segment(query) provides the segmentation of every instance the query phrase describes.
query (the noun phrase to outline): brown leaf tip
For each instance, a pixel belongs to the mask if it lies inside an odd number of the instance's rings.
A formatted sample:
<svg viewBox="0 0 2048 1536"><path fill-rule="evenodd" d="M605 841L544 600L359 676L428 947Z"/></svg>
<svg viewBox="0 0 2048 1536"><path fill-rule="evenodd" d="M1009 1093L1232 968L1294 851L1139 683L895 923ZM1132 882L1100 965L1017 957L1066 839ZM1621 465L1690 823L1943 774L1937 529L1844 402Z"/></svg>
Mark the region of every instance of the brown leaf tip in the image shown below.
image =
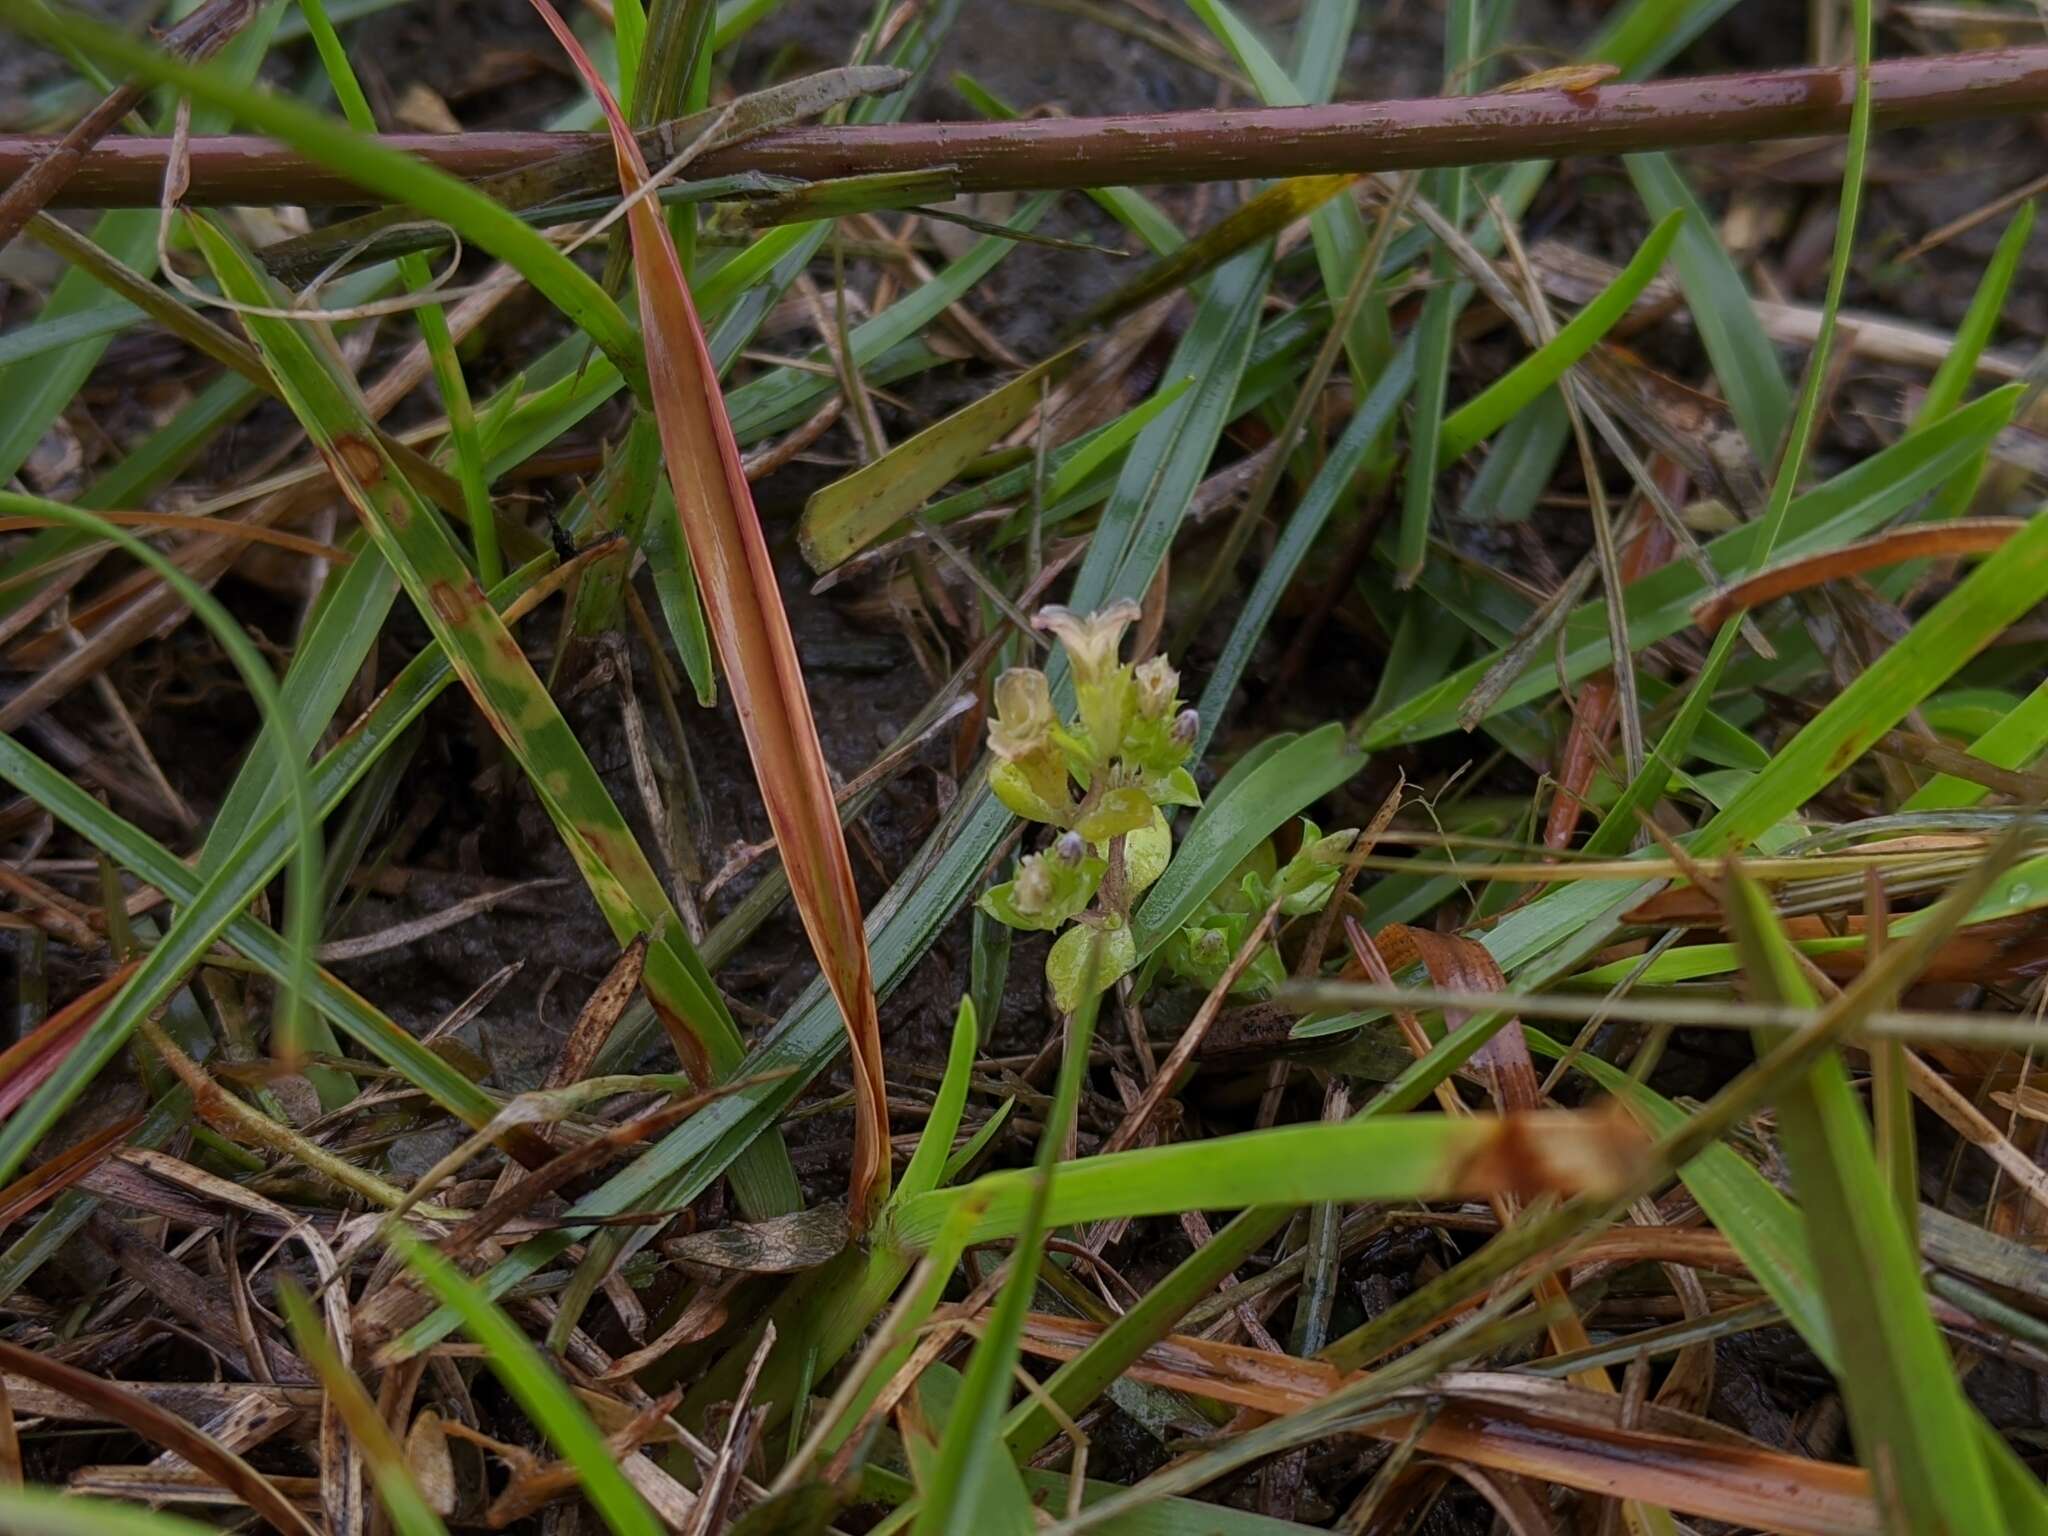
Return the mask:
<svg viewBox="0 0 2048 1536"><path fill-rule="evenodd" d="M1631 1186L1641 1168L1647 1137L1622 1107L1608 1103L1588 1111L1507 1114L1492 1122L1492 1133L1463 1159L1453 1175L1454 1188L1466 1194L1508 1193L1524 1201L1549 1193L1617 1196Z"/></svg>

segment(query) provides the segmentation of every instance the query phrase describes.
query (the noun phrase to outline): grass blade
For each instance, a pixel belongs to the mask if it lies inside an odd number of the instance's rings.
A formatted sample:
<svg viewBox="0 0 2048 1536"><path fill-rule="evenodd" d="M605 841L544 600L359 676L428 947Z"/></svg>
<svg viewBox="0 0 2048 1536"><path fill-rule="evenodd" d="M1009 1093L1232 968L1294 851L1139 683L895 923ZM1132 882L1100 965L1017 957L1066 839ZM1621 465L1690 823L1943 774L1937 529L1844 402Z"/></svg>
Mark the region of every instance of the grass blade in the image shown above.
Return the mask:
<svg viewBox="0 0 2048 1536"><path fill-rule="evenodd" d="M672 236L655 205L642 198L628 215L635 250L640 310L656 416L682 527L697 572L706 613L740 717L795 904L849 1032L856 1080L856 1132L849 1202L858 1228L888 1191L887 1105L877 1004L857 890L798 656L713 365ZM533 2L604 108L617 152L622 190L630 197L650 175L639 145L591 63L547 0Z"/></svg>
<svg viewBox="0 0 2048 1536"><path fill-rule="evenodd" d="M1839 1058L1831 1053L1786 1091L1778 1106L1777 1126L1810 1233L1810 1247L1836 1339L1856 1339L1853 1361L1845 1356L1839 1377L1855 1431L1859 1458L1870 1469L1895 1530L1969 1530L2000 1529L2001 1512L1965 1400L1922 1289L1919 1264L1875 1160L1868 1126ZM1756 1000L1816 1007L1818 1000L1761 887L1739 871L1728 883L1726 912L1744 959L1750 991Z"/></svg>
<svg viewBox="0 0 2048 1536"><path fill-rule="evenodd" d="M820 574L831 569L917 511L926 499L958 475L988 445L1020 424L1039 405L1043 388L1053 382L1077 359L1071 349L1043 362L890 449L886 454L814 493L806 503L798 525L798 544L808 565Z"/></svg>
<svg viewBox="0 0 2048 1536"><path fill-rule="evenodd" d="M1457 269L1450 252L1439 245L1431 258L1434 280L1417 323L1416 395L1395 562L1396 587L1411 587L1422 570L1434 508L1434 493L1454 325L1471 288L1456 280ZM1449 0L1445 18L1444 71L1446 93L1467 92L1479 53L1477 0ZM1468 173L1461 167L1430 175L1431 199L1450 225L1461 228L1465 220Z"/></svg>
<svg viewBox="0 0 2048 1536"><path fill-rule="evenodd" d="M1676 208L1660 220L1624 269L1548 342L1444 420L1438 443L1437 466L1442 471L1527 409L1626 314L1631 304L1663 267L1686 215Z"/></svg>
<svg viewBox="0 0 2048 1536"><path fill-rule="evenodd" d="M1119 1218L1177 1213L1196 1201L1203 1209L1480 1196L1511 1186L1531 1195L1546 1190L1603 1192L1621 1188L1632 1175L1633 1134L1596 1115L1546 1111L1510 1117L1409 1115L1298 1125L1096 1156L1062 1164L1045 1208L1045 1226L1058 1227ZM894 1212L893 1237L912 1248L929 1243L957 1204L970 1199L987 1203L968 1240L976 1243L1013 1237L1028 1230L1039 1184L1034 1170L1011 1170L909 1200Z"/></svg>
<svg viewBox="0 0 2048 1536"><path fill-rule="evenodd" d="M222 65L191 65L76 13L19 0L0 0L0 20L21 33L49 43L73 46L137 78L174 87L344 173L370 191L413 206L455 229L462 238L511 264L595 342L626 379L645 387L638 339L624 315L594 280L538 231L470 185L282 97L246 86ZM155 214L145 216L153 234Z"/></svg>
<svg viewBox="0 0 2048 1536"><path fill-rule="evenodd" d="M450 1261L402 1227L391 1230L391 1240L410 1270L446 1305L460 1314L465 1331L484 1347L490 1368L556 1450L577 1469L587 1495L615 1536L663 1536L664 1527L618 1467L613 1450L554 1368L512 1320L489 1301Z"/></svg>
<svg viewBox="0 0 2048 1536"><path fill-rule="evenodd" d="M1682 213L1683 224L1672 253L1681 287L1715 375L1758 464L1773 465L1792 415L1792 397L1774 346L1752 307L1746 286L1716 234L1715 227L1668 156L1659 153L1624 156L1625 166L1647 210L1660 220Z"/></svg>
<svg viewBox="0 0 2048 1536"><path fill-rule="evenodd" d="M292 862L284 1000L277 1025L284 1056L299 1050L319 912L320 838L297 731L288 715L274 678L251 640L221 604L154 547L92 512L32 497L0 492L0 511L45 517L78 532L110 540L166 580L216 636L257 700L278 748L297 839L297 858ZM185 973L170 947L155 948L36 1095L0 1129L0 1183L10 1181L36 1143L121 1046L145 1016L160 1004Z"/></svg>
<svg viewBox="0 0 2048 1536"><path fill-rule="evenodd" d="M366 431L361 400L337 359L291 322L245 314L247 327L337 480L473 698L529 779L621 945L644 933L652 940L646 974L648 991L685 1065L701 1082L725 1074L743 1054L740 1039L722 998L692 946L669 897L559 709L465 564L436 515ZM277 292L246 252L204 219L190 224L224 291L247 305L274 305ZM746 1198L758 1218L790 1208L798 1196L786 1160L750 1170Z"/></svg>

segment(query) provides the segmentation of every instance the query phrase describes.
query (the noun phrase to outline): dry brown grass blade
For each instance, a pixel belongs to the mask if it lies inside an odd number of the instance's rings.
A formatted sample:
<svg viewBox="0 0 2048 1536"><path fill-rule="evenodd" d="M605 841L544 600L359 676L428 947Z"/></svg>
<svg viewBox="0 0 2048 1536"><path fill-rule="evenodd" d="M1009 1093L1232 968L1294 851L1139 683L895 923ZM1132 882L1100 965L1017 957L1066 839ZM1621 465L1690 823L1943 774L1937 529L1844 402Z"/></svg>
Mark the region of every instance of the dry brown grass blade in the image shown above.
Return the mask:
<svg viewBox="0 0 2048 1536"><path fill-rule="evenodd" d="M12 1224L92 1171L129 1134L143 1122L141 1115L131 1115L97 1132L24 1174L0 1193L0 1228Z"/></svg>
<svg viewBox="0 0 2048 1536"><path fill-rule="evenodd" d="M50 1016L41 1025L0 1054L0 1118L19 1106L50 1073L123 985L139 961L131 961Z"/></svg>
<svg viewBox="0 0 2048 1536"><path fill-rule="evenodd" d="M1703 629L1712 630L1731 617L1779 597L1831 581L1910 560L1994 553L2025 526L2024 520L2005 518L1955 519L1932 526L1904 528L1779 564L1706 599L1694 611L1695 620Z"/></svg>
<svg viewBox="0 0 2048 1536"><path fill-rule="evenodd" d="M345 549L282 530L239 523L219 517L165 512L133 511L99 511L99 517L121 526L182 532L205 532L271 546L345 566L355 557ZM0 517L0 534L56 526L52 519L27 516Z"/></svg>
<svg viewBox="0 0 2048 1536"><path fill-rule="evenodd" d="M1442 1407L1420 1436L1423 1450L1496 1471L1751 1527L1828 1536L1881 1530L1867 1475L1860 1469L1770 1451L1706 1421L1648 1404L1629 1407L1622 1398L1539 1377L1475 1371L1438 1375L1413 1395ZM1132 1365L1131 1378L1279 1416L1302 1411L1361 1378L1325 1363L1184 1335L1168 1335ZM1024 1326L1023 1348L1043 1358L1068 1359L1094 1341L1100 1326L1066 1317L1031 1313ZM1407 1413L1362 1425L1363 1434L1397 1443L1411 1432L1415 1419ZM1641 1422L1623 1422L1632 1411Z"/></svg>
<svg viewBox="0 0 2048 1536"><path fill-rule="evenodd" d="M560 1153L496 1194L439 1244L444 1255L459 1263L466 1260L494 1235L547 1196L645 1138L661 1134L724 1093L735 1091L758 1079L735 1079L714 1090L673 1101L604 1131ZM408 1277L402 1276L363 1301L356 1310L355 1326L358 1338L371 1347L385 1342L431 1311L431 1303Z"/></svg>
<svg viewBox="0 0 2048 1536"><path fill-rule="evenodd" d="M232 1492L261 1517L289 1536L316 1536L315 1528L269 1479L193 1425L117 1383L10 1343L0 1341L0 1367L87 1404L145 1439L181 1455L197 1469Z"/></svg>
<svg viewBox="0 0 2048 1536"><path fill-rule="evenodd" d="M580 1011L562 1051L542 1086L547 1089L559 1088L583 1079L640 985L647 952L647 938L641 934L626 947Z"/></svg>
<svg viewBox="0 0 2048 1536"><path fill-rule="evenodd" d="M657 203L643 196L629 213L650 389L679 517L697 574L708 624L717 644L797 909L848 1031L855 1080L856 1126L849 1200L856 1228L863 1228L885 1191L889 1174L886 1094L879 1023L862 913L828 770L770 556L680 259ZM606 112L615 142L622 190L632 197L650 175L640 147L598 73L548 0L532 0Z"/></svg>
<svg viewBox="0 0 2048 1536"><path fill-rule="evenodd" d="M1574 703L1572 722L1556 770L1557 787L1546 822L1543 840L1545 847L1558 852L1569 846L1584 812L1584 797L1591 785L1598 760L1615 727L1618 698L1617 677L1610 667L1585 680ZM1675 540L1647 503L1637 517L1637 534L1620 559L1623 582L1632 583L1668 561L1675 549ZM1674 504L1683 502L1686 477L1668 459L1660 455L1651 461L1651 473L1666 478L1665 493Z"/></svg>

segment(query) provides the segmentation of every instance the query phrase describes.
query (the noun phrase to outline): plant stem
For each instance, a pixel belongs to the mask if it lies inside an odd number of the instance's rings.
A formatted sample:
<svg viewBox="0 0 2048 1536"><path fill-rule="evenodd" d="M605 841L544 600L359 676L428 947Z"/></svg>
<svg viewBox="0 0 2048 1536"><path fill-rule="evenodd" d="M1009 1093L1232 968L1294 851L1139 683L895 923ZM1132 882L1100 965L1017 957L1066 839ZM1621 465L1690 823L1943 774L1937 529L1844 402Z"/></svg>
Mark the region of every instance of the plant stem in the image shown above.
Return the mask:
<svg viewBox="0 0 2048 1536"><path fill-rule="evenodd" d="M1470 165L1840 133L1847 128L1855 93L1853 68L1799 69L1461 97L1008 122L813 126L778 130L708 152L691 168L701 179L756 172L814 180L948 167L960 192L1195 181ZM1870 71L1870 100L1877 124L1887 126L2034 114L2048 107L2048 45L1881 61ZM193 139L188 204L257 203L285 198L303 205L375 201L345 177L259 136L234 135ZM385 135L381 141L468 179L517 169L603 145L603 135L508 132ZM167 138L113 137L84 154L56 201L76 206L155 206L171 144ZM0 182L13 182L60 146L52 136L0 135Z"/></svg>

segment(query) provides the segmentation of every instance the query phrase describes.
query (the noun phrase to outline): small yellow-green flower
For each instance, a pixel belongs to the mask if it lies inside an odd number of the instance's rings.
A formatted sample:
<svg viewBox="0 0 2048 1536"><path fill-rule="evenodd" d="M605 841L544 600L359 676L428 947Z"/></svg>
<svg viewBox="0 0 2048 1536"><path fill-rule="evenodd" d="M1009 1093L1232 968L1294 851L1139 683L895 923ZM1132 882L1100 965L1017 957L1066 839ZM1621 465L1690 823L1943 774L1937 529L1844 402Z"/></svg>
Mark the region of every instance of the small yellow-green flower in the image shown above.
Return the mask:
<svg viewBox="0 0 2048 1536"><path fill-rule="evenodd" d="M1054 604L1039 610L1036 626L1053 634L1062 644L1071 667L1085 744L1094 766L1101 766L1118 754L1133 701L1131 671L1118 657L1124 631L1141 615L1139 605L1126 598L1086 617Z"/></svg>

